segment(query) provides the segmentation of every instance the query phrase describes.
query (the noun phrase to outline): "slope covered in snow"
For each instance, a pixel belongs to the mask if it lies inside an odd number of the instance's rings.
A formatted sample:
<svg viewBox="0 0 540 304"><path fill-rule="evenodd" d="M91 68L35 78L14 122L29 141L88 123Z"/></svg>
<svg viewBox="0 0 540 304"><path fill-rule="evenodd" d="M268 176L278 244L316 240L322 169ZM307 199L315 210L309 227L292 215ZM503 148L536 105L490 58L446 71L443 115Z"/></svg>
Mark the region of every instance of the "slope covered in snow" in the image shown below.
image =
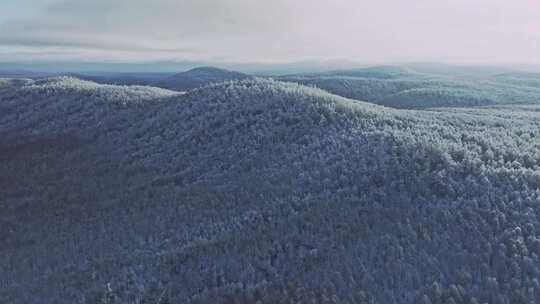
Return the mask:
<svg viewBox="0 0 540 304"><path fill-rule="evenodd" d="M239 72L211 67L198 67L185 72L181 72L161 80L155 83L156 86L178 91L186 91L192 89L199 88L214 83L218 83L226 81L244 80L252 77L250 76Z"/></svg>
<svg viewBox="0 0 540 304"><path fill-rule="evenodd" d="M258 79L211 85L182 94L151 88L105 86L64 78L17 85L4 82L9 92L0 91L0 107L7 110L0 116L0 190L2 256L0 260L0 302L23 303L39 300L54 303L145 302L198 303L279 303L302 302L375 303L526 303L540 300L540 190L540 112L534 107L416 111L396 110L348 99L299 85Z"/></svg>
<svg viewBox="0 0 540 304"><path fill-rule="evenodd" d="M327 73L284 76L279 80L295 82L305 85L317 87L338 95L349 98L368 101L373 103L396 108L413 109L421 109L437 107L468 107L487 106L501 104L540 104L540 85L538 74L528 73L499 73L499 70L478 72L465 68L455 68L448 72L443 71L424 69L415 70L414 66L406 68L391 67L376 67L354 70L335 71Z"/></svg>

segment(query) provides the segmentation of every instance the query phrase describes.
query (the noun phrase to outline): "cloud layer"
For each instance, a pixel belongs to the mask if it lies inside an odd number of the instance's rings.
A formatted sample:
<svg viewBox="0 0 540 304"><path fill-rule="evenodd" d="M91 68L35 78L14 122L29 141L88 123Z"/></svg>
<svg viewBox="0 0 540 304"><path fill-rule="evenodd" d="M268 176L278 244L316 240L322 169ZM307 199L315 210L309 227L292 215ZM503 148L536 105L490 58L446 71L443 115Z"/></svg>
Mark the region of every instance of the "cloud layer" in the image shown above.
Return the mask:
<svg viewBox="0 0 540 304"><path fill-rule="evenodd" d="M275 0L271 1L253 0L57 0L30 16L16 14L0 24L0 60L98 60L121 61L180 60L246 63L269 63L308 60L346 60L360 62L437 61L468 63L540 63L540 3L535 0L443 0L437 1L415 0L383 0L379 1L347 0Z"/></svg>

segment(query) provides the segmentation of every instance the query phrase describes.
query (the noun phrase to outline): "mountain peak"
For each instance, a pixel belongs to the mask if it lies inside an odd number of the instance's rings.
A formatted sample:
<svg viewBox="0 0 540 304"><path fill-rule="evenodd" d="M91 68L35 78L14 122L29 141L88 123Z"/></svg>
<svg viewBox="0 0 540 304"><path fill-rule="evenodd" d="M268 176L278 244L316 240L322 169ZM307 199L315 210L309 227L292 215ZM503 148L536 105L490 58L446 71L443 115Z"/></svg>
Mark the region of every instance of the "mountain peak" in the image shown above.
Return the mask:
<svg viewBox="0 0 540 304"><path fill-rule="evenodd" d="M157 83L156 86L168 89L180 91L185 91L205 86L209 84L235 80L241 80L251 78L249 75L234 71L208 66L204 66L202 67L198 67L184 72L178 73Z"/></svg>
<svg viewBox="0 0 540 304"><path fill-rule="evenodd" d="M242 74L239 72L237 72L221 68L210 66L199 66L201 67L196 67L182 73L204 72L212 73L216 72L217 73L222 72L233 73L237 73Z"/></svg>

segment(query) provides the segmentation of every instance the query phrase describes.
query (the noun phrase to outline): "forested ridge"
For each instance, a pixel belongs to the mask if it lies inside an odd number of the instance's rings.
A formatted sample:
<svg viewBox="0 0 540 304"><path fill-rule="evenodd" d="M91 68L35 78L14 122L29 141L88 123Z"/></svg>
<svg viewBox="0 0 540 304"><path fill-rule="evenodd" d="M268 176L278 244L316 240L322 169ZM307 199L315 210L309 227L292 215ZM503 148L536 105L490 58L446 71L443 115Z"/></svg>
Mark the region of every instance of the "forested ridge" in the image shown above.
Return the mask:
<svg viewBox="0 0 540 304"><path fill-rule="evenodd" d="M63 77L40 80L0 80L0 244L0 303L466 303L537 303L540 299L540 106L526 100L519 105L477 101L482 107L446 107L447 103L417 106L428 110L399 110L334 95L317 88L271 80L253 79L208 85L182 93L149 87L101 85L72 78ZM385 88L409 103L402 90L415 90L414 83L389 82L403 72L391 69L385 83L345 74L339 81L361 81L374 97ZM384 77L370 70L361 76Z"/></svg>
<svg viewBox="0 0 540 304"><path fill-rule="evenodd" d="M497 73L496 71L477 73L464 71L457 73L462 70L448 72L437 68L426 70L410 67L381 66L360 69L346 70L314 74L305 74L284 76L278 77L279 80L294 82L323 89L334 94L353 99L366 101L390 107L406 109L423 109L437 107L468 107L489 106L501 104L540 104L540 74L535 73L513 72Z"/></svg>

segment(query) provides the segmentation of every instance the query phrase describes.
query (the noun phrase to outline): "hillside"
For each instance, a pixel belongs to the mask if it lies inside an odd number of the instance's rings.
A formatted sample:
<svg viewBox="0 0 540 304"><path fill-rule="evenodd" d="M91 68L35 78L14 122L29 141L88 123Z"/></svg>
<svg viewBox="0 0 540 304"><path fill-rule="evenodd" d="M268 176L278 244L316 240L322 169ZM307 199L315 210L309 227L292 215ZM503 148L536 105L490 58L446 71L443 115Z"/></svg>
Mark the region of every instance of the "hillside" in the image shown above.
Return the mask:
<svg viewBox="0 0 540 304"><path fill-rule="evenodd" d="M69 73L67 76L89 81L95 82L100 84L121 85L151 85L173 75L175 73L137 73L133 72L131 73Z"/></svg>
<svg viewBox="0 0 540 304"><path fill-rule="evenodd" d="M238 72L211 67L198 67L185 72L181 72L161 80L155 83L155 86L178 91L185 91L205 86L205 85L227 81L242 80L251 78L251 76Z"/></svg>
<svg viewBox="0 0 540 304"><path fill-rule="evenodd" d="M498 81L517 85L533 87L540 88L540 73L522 72L509 72L507 73L497 74L495 77Z"/></svg>
<svg viewBox="0 0 540 304"><path fill-rule="evenodd" d="M55 73L23 72L12 72L0 70L0 78L22 78L41 79L47 77L51 78L61 76L75 78L100 84L124 86L126 85L137 86L154 86L179 91L185 91L197 88L213 83L217 83L227 81L242 80L247 79L252 77L246 74L234 71L212 67L199 67L187 71L178 73L164 72L97 72L83 71L77 72Z"/></svg>
<svg viewBox="0 0 540 304"><path fill-rule="evenodd" d="M0 152L0 179L0 243L0 302L91 303L304 303L532 303L540 301L540 107L534 106L481 108L422 111L398 110L349 99L297 84L258 79L214 84L182 94L149 87L105 86L68 77L30 82L0 81Z"/></svg>
<svg viewBox="0 0 540 304"><path fill-rule="evenodd" d="M371 67L361 68L356 69L340 70L324 73L325 74L333 76L356 77L368 78L377 79L393 79L402 77L407 76L411 74L415 74L414 71L405 67L393 66L375 66Z"/></svg>
<svg viewBox="0 0 540 304"><path fill-rule="evenodd" d="M316 87L341 96L396 108L413 109L421 109L437 107L467 107L486 106L502 104L540 104L540 91L539 78L531 73L497 73L497 69L489 70L481 70L470 68L454 68L450 70L419 68L419 71L414 70L414 65L406 68L385 66L353 70L336 71L327 73L298 75L278 77L279 80L299 83L304 85Z"/></svg>

